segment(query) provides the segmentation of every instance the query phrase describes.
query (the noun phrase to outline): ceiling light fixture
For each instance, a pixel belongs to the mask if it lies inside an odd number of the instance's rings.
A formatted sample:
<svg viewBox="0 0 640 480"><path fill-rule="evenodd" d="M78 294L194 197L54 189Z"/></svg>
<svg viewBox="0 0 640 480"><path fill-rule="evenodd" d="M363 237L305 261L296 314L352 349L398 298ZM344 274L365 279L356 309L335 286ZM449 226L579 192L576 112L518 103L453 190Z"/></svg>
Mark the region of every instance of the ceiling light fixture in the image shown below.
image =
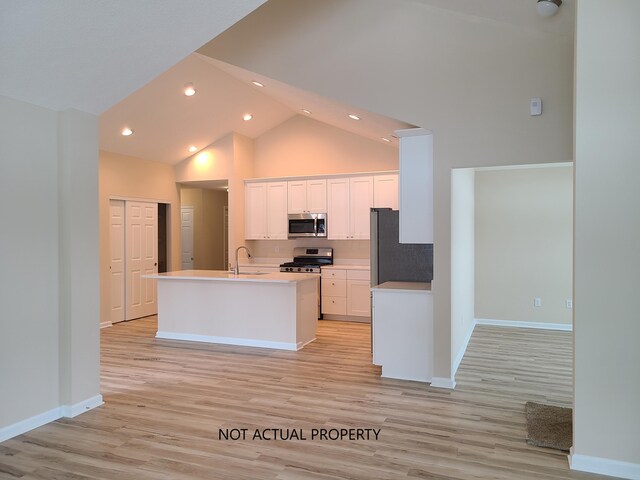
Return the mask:
<svg viewBox="0 0 640 480"><path fill-rule="evenodd" d="M260 82L256 81L252 81L252 83L256 86L261 87L265 87L263 86L265 85Z"/></svg>
<svg viewBox="0 0 640 480"><path fill-rule="evenodd" d="M360 117L354 114L349 114L348 117L354 120L360 120Z"/></svg>
<svg viewBox="0 0 640 480"><path fill-rule="evenodd" d="M188 151L192 153L197 151L198 149L197 147L192 145L188 149Z"/></svg>
<svg viewBox="0 0 640 480"><path fill-rule="evenodd" d="M390 144L391 140L385 137L381 137L382 140L386 142L389 142Z"/></svg>
<svg viewBox="0 0 640 480"><path fill-rule="evenodd" d="M312 113L312 112L306 109L302 109L301 111L306 114L309 115L313 114Z"/></svg>
<svg viewBox="0 0 640 480"><path fill-rule="evenodd" d="M536 9L538 14L544 17L550 17L554 15L558 12L560 5L562 4L562 0L538 0L536 5Z"/></svg>
<svg viewBox="0 0 640 480"><path fill-rule="evenodd" d="M184 95L189 97L195 95L196 91L193 85L193 83L186 83L184 87Z"/></svg>
<svg viewBox="0 0 640 480"><path fill-rule="evenodd" d="M134 133L133 130L128 127L126 127L122 130L121 134L124 136L129 136L133 134Z"/></svg>
<svg viewBox="0 0 640 480"><path fill-rule="evenodd" d="M252 119L254 117L250 114L246 114L243 116L243 120L246 121L248 121Z"/></svg>

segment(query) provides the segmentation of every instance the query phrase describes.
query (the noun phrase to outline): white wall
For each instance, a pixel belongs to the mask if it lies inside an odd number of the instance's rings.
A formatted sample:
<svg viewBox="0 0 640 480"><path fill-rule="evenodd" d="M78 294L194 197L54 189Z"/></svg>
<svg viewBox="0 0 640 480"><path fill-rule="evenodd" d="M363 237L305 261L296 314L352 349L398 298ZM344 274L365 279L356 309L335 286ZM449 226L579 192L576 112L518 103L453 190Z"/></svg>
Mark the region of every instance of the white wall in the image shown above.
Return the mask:
<svg viewBox="0 0 640 480"><path fill-rule="evenodd" d="M56 408L59 404L58 321L58 206L57 172L58 126L56 112L0 96L0 215L0 249L3 259L0 271L0 389L0 429L31 416Z"/></svg>
<svg viewBox="0 0 640 480"><path fill-rule="evenodd" d="M4 97L0 97L0 190L0 221L3 226L0 235L0 248L3 253L3 267L0 271L0 304L3 310L0 331L0 439L7 438L63 415L78 413L71 407L90 400L93 407L102 402L99 395L98 272L97 175L97 117L72 110L56 112Z"/></svg>
<svg viewBox="0 0 640 480"><path fill-rule="evenodd" d="M562 166L477 170L475 177L475 222L475 318L568 325L572 323L572 310L566 308L566 300L572 298L573 245L573 166ZM534 307L534 297L542 298L542 307Z"/></svg>
<svg viewBox="0 0 640 480"><path fill-rule="evenodd" d="M330 174L390 170L398 170L398 146L389 146L331 126L304 116L296 115L254 140L254 177L265 177Z"/></svg>
<svg viewBox="0 0 640 480"><path fill-rule="evenodd" d="M428 2L372 0L305 2L284 0L267 3L204 47L200 52L249 70L340 101L432 130L434 134L434 277L438 283L434 295L435 377L449 378L452 374L451 325L451 168L570 161L572 157L573 38L531 28L519 28L510 24L429 6ZM540 96L544 102L544 114L535 118L529 115L529 98ZM572 5L566 1L555 20L573 14Z"/></svg>
<svg viewBox="0 0 640 480"><path fill-rule="evenodd" d="M475 176L475 169L453 169L452 177L451 262L451 350L454 376L464 353L475 324L474 319L474 301L475 295L474 288L475 252L474 248L475 228L475 200L474 196L475 188L474 180Z"/></svg>
<svg viewBox="0 0 640 480"><path fill-rule="evenodd" d="M612 474L629 478L640 478L640 377L638 373L640 328L640 296L638 292L640 265L640 190L637 185L640 175L638 121L640 117L640 3L635 0L579 0L577 8L575 137L575 213L574 346L575 350L574 395L574 439L572 468L595 471L600 467L620 468Z"/></svg>

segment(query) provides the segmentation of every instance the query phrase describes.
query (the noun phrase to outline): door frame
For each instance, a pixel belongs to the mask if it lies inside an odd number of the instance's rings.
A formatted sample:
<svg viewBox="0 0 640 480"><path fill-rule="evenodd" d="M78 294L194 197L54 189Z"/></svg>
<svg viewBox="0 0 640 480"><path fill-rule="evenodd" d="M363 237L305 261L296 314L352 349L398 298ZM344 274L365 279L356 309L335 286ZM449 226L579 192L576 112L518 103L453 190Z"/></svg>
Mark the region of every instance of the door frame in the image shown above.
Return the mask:
<svg viewBox="0 0 640 480"><path fill-rule="evenodd" d="M109 205L112 200L122 201L164 204L168 205L166 212L166 222L167 234L166 238L167 260L167 271L171 271L173 267L172 253L174 249L180 245L174 245L172 234L172 227L176 203L170 200L158 198L135 197L116 195L108 195ZM112 326L112 322L110 321L100 323L100 328L104 328ZM110 299L111 291L110 286L107 284L106 292L103 293ZM109 265L107 261L105 268L109 271ZM108 229L110 234L111 229L109 220Z"/></svg>

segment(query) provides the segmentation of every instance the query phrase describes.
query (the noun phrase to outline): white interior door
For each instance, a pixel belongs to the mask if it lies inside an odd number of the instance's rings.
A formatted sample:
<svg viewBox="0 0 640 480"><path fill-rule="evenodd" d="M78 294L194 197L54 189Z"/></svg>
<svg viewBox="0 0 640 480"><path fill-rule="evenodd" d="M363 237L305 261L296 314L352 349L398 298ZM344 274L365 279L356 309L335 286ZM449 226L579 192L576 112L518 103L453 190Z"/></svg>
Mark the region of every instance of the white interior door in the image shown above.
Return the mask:
<svg viewBox="0 0 640 480"><path fill-rule="evenodd" d="M193 219L194 215L194 210L192 206L181 207L181 241L182 249L181 260L181 270L189 270L194 268L194 252L193 248L194 240L194 223Z"/></svg>
<svg viewBox="0 0 640 480"><path fill-rule="evenodd" d="M125 211L125 202L121 200L110 200L110 322L115 323L125 320Z"/></svg>
<svg viewBox="0 0 640 480"><path fill-rule="evenodd" d="M125 211L126 237L126 312L125 316L127 320L157 314L156 285L156 280L142 278L143 276L157 273L157 203L127 201Z"/></svg>

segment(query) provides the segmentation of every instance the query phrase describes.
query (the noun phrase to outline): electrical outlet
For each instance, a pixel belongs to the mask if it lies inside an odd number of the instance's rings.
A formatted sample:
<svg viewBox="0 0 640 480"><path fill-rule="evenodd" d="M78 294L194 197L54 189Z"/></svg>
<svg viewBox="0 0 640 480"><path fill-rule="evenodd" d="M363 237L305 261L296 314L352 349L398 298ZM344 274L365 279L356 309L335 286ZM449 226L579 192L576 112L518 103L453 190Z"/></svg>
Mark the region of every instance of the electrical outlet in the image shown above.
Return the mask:
<svg viewBox="0 0 640 480"><path fill-rule="evenodd" d="M566 299L565 301L565 305L566 309L572 309L572 299Z"/></svg>
<svg viewBox="0 0 640 480"><path fill-rule="evenodd" d="M280 249L279 246L275 246L274 249L275 253L279 253Z"/></svg>
<svg viewBox="0 0 640 480"><path fill-rule="evenodd" d="M542 301L540 297L535 297L534 300L534 307L541 307L542 305Z"/></svg>

